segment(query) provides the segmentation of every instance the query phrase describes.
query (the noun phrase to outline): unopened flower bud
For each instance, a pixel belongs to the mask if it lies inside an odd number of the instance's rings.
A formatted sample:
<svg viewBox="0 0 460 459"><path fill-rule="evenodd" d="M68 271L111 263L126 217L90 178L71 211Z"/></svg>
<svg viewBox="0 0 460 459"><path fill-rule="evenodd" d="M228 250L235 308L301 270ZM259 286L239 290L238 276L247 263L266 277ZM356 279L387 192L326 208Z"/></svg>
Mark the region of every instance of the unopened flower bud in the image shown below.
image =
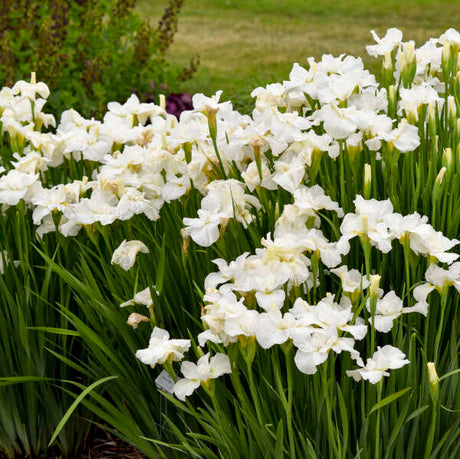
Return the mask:
<svg viewBox="0 0 460 459"><path fill-rule="evenodd" d="M396 99L396 87L393 85L392 84L389 88L389 96L391 101L395 101Z"/></svg>
<svg viewBox="0 0 460 459"><path fill-rule="evenodd" d="M439 383L439 378L437 373L436 370L434 362L428 362L427 365L429 382L432 387L436 387Z"/></svg>
<svg viewBox="0 0 460 459"><path fill-rule="evenodd" d="M199 357L203 357L205 354L202 349L201 346L197 346L196 350Z"/></svg>
<svg viewBox="0 0 460 459"><path fill-rule="evenodd" d="M441 185L444 177L447 170L446 167L442 167L437 176L435 180L435 185Z"/></svg>
<svg viewBox="0 0 460 459"><path fill-rule="evenodd" d="M431 129L435 129L436 125L436 107L434 103L432 102L431 101L428 105L428 122Z"/></svg>
<svg viewBox="0 0 460 459"><path fill-rule="evenodd" d="M384 70L392 70L393 65L392 62L391 52L386 52L384 56L383 65Z"/></svg>
<svg viewBox="0 0 460 459"><path fill-rule="evenodd" d="M166 107L166 98L164 94L160 94L159 97L159 105L164 111Z"/></svg>
<svg viewBox="0 0 460 459"><path fill-rule="evenodd" d="M395 86L394 85L390 85L388 89L388 110L389 116L396 116L397 98L397 91Z"/></svg>
<svg viewBox="0 0 460 459"><path fill-rule="evenodd" d="M451 52L450 43L451 42L447 41L443 43L442 58L442 63L443 65L447 65L449 61L451 56Z"/></svg>
<svg viewBox="0 0 460 459"><path fill-rule="evenodd" d="M445 148L443 153L442 160L442 164L445 168L449 169L452 163L453 154L451 148Z"/></svg>
<svg viewBox="0 0 460 459"><path fill-rule="evenodd" d="M407 43L406 50L406 55L409 62L413 61L415 58L415 43L412 41L411 41Z"/></svg>
<svg viewBox="0 0 460 459"><path fill-rule="evenodd" d="M378 296L379 286L381 278L381 276L377 274L373 275L368 276L370 277L370 295L376 297Z"/></svg>
<svg viewBox="0 0 460 459"><path fill-rule="evenodd" d="M457 112L456 108L455 99L453 95L449 95L447 99L449 117L456 117L456 112Z"/></svg>
<svg viewBox="0 0 460 459"><path fill-rule="evenodd" d="M383 82L386 85L393 81L393 64L391 52L386 52L384 56L382 72Z"/></svg>
<svg viewBox="0 0 460 459"><path fill-rule="evenodd" d="M377 302L379 295L379 285L381 277L380 275L370 275L369 278L370 283L369 292L370 297L369 298L369 310L372 316L374 316L376 312Z"/></svg>
<svg viewBox="0 0 460 459"><path fill-rule="evenodd" d="M399 67L401 72L402 73L404 69L405 69L407 65L407 61L405 53L403 51L399 51L397 55L397 59L399 63Z"/></svg>
<svg viewBox="0 0 460 459"><path fill-rule="evenodd" d="M31 72L31 84L34 85L36 84L36 72Z"/></svg>
<svg viewBox="0 0 460 459"><path fill-rule="evenodd" d="M432 147L434 150L435 151L439 151L439 135L436 135L433 140Z"/></svg>
<svg viewBox="0 0 460 459"><path fill-rule="evenodd" d="M366 163L364 169L364 198L366 199L370 199L371 191L371 180L372 172L371 165Z"/></svg>
<svg viewBox="0 0 460 459"><path fill-rule="evenodd" d="M449 124L453 126L457 118L457 113L455 100L454 96L450 95L447 99L448 115Z"/></svg>
<svg viewBox="0 0 460 459"><path fill-rule="evenodd" d="M275 221L278 220L279 216L280 216L280 212L279 201L277 200L275 204Z"/></svg>
<svg viewBox="0 0 460 459"><path fill-rule="evenodd" d="M445 41L443 45L442 55L441 60L441 67L444 77L444 78L448 78L452 70L450 63L451 61L451 47L449 41Z"/></svg>
<svg viewBox="0 0 460 459"><path fill-rule="evenodd" d="M428 374L428 378L430 386L430 394L434 403L436 404L438 398L439 390L439 381L440 381L437 373L436 370L434 362L428 362L427 365Z"/></svg>
<svg viewBox="0 0 460 459"><path fill-rule="evenodd" d="M412 40L403 45L403 51L398 54L399 58L400 65L400 69L403 85L405 87L410 87L415 75L416 71L415 45L415 44Z"/></svg>

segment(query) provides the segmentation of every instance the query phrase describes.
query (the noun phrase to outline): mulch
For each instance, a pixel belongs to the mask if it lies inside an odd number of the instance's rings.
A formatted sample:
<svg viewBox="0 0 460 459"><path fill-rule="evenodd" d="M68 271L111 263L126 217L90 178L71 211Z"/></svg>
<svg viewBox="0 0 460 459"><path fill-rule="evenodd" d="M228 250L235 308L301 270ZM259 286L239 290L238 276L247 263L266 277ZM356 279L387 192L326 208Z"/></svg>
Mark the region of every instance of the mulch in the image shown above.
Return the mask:
<svg viewBox="0 0 460 459"><path fill-rule="evenodd" d="M80 456L80 459L112 459L116 458L131 459L147 459L148 457L141 453L132 446L117 437L109 432L101 429L97 429L91 439L87 440L87 446Z"/></svg>

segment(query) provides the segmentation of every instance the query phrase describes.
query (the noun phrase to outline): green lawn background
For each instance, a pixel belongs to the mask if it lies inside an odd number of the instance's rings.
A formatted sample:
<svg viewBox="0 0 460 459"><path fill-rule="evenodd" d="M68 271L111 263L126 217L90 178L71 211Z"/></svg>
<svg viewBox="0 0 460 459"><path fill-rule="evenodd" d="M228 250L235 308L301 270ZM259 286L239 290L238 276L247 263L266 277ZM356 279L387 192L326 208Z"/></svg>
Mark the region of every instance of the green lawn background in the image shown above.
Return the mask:
<svg viewBox="0 0 460 459"><path fill-rule="evenodd" d="M370 32L371 28L381 35L390 27L399 27L403 32L406 40L413 39L419 45L431 37L437 37L449 27L460 28L460 2L454 0L441 2L422 0L379 1L363 0L336 1L330 0L185 0L179 19L178 31L174 43L168 52L168 58L171 62L185 66L193 55L200 55L201 65L194 79L184 84L180 89L191 93L202 92L212 94L219 89L224 89L224 98L233 100L238 108L249 108L251 90L258 86L287 79L293 62L304 63L309 56L319 57L325 53L336 55L343 53L362 56L368 68L373 71L379 71L376 62L365 54L365 45L373 42ZM139 0L138 8L143 16L157 22L167 4L167 0Z"/></svg>

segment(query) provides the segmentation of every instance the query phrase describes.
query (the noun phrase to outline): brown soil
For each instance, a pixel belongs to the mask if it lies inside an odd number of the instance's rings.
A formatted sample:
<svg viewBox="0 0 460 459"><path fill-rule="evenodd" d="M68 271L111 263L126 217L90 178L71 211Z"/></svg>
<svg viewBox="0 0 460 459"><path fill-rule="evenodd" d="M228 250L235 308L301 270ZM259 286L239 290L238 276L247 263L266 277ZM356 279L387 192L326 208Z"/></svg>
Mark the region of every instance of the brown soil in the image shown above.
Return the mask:
<svg viewBox="0 0 460 459"><path fill-rule="evenodd" d="M144 455L127 443L108 432L98 428L92 439L88 441L88 448L80 456L81 459L113 459L117 458L130 459L147 459L147 456Z"/></svg>

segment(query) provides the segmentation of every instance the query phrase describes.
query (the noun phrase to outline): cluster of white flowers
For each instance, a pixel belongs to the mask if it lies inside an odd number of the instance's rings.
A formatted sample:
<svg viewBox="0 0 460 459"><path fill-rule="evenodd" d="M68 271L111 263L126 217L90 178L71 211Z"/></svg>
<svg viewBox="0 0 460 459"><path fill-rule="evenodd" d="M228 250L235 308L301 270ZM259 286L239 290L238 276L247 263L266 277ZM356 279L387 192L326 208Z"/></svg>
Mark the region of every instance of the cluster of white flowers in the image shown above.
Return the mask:
<svg viewBox="0 0 460 459"><path fill-rule="evenodd" d="M425 274L425 278L428 282L420 285L415 288L413 294L414 298L418 301L414 307L426 310L428 307L427 297L431 291L435 290L441 293L450 286L453 286L460 293L460 262L456 262L449 266L447 270L440 267L434 264L430 264Z"/></svg>
<svg viewBox="0 0 460 459"><path fill-rule="evenodd" d="M0 203L16 206L21 199L36 210L34 217L40 235L56 229L51 213L58 212L61 216L57 229L67 236L76 235L82 226L97 223L107 225L116 220L127 220L136 214L143 214L152 220L157 220L163 204L178 199L195 186L206 196L197 217L186 220L186 233L199 244L210 245L215 241L219 225L234 217L244 225L252 220L251 212L260 208L257 199L249 194L259 186L271 190L281 187L294 194L307 177L307 170L317 156L325 153L335 159L343 149L378 151L383 141L402 152L413 151L419 144L418 128L409 123L415 121L421 104L441 104L439 79L434 75L441 70L441 54L443 43L456 37L447 31L438 41L431 41L416 52L418 79L410 89L400 86L398 115L405 116L396 127L388 114L388 94L364 67L361 58L325 55L319 62L309 58L308 70L295 63L288 81L253 90L256 106L251 117L234 111L230 102L219 102L221 91L211 98L200 94L193 97L194 110L182 113L180 121L157 105L141 103L134 94L124 104L110 103L102 121L85 119L73 110L64 111L54 134L41 132L42 127L55 126L55 119L42 111L50 91L43 82L21 82L0 91L0 120L16 151L10 168L0 179ZM91 178L81 177L73 183L47 187L47 170L62 164L66 158L93 164L94 173ZM401 43L402 35L393 30L368 51L373 54L406 49L408 44ZM216 181L220 174L227 175L235 167L242 180ZM398 63L405 51L399 51Z"/></svg>
<svg viewBox="0 0 460 459"><path fill-rule="evenodd" d="M356 234L366 235L384 254L391 249L391 240L403 236L412 241L413 234L418 235L411 223L415 217L424 222L422 226L430 226L419 216L410 218L391 213L393 209L389 201L382 201L357 199L360 213L345 215L341 229L343 234L338 242L328 242L322 232L317 228L308 229L307 218L313 216L312 223L317 224L315 210L324 206L339 213L341 209L316 187L312 195L321 196L322 205L310 198L310 208L304 203L302 212L291 210L298 205L286 206L276 227L274 240L262 239L263 248L256 249L255 255L243 254L228 264L222 258L214 261L220 270L207 276L205 283L206 292L204 299L206 305L202 317L206 330L197 337L202 347L209 341L226 345L236 342L242 337L254 337L261 347L267 349L274 345L292 341L297 350L295 361L300 371L310 374L316 372L316 367L325 361L331 349L335 352L348 351L357 362L363 362L354 347L354 340L364 338L368 329L363 318L353 316L352 305L361 292L371 287L371 280L356 270L349 270L345 264L330 271L340 277L343 293L338 303L330 293L315 305L309 305L303 298L297 298L291 309L283 313L287 295L295 287L301 287L305 292L311 289L315 282L311 257L316 255L328 267L337 266L341 261L341 255L349 250L348 239ZM395 320L403 313L417 312L427 315L427 304L418 303L413 306L404 307L403 302L393 290L385 294L378 288L375 298L376 302L375 313L371 311L371 291L367 300L367 310L371 313L370 321L378 332L390 332ZM398 233L392 234L388 222L394 219L399 219ZM427 294L435 287L419 286L414 294L418 300L422 290ZM302 187L302 196L307 196L311 190ZM415 244L414 253L422 253ZM363 231L363 218L368 220ZM426 247L430 247L429 240L425 239ZM448 273L457 267L455 262ZM432 249L426 251L434 257ZM343 337L344 332L352 337Z"/></svg>
<svg viewBox="0 0 460 459"><path fill-rule="evenodd" d="M409 363L404 354L398 349L390 345L387 345L382 348L380 348L373 354L372 358L367 359L366 366L362 363L360 364L361 368L354 370L348 370L347 375L352 377L357 381L364 379L374 384L380 381L383 376L389 376L388 369L397 369Z"/></svg>
<svg viewBox="0 0 460 459"><path fill-rule="evenodd" d="M209 353L200 358L196 364L186 361L181 364L181 371L185 377L176 381L173 390L175 395L181 400L185 400L185 396L190 396L201 384L206 385L210 379L214 379L231 372L230 360L226 354L218 353L211 358ZM192 342L188 339L170 339L169 333L161 328L155 327L152 332L148 348L137 351L136 356L142 363L149 365L153 368L158 364L166 365L170 364L174 361L181 361L184 357L184 353L188 351Z"/></svg>
<svg viewBox="0 0 460 459"><path fill-rule="evenodd" d="M379 332L389 332L399 315L411 312L428 313L427 295L433 290L460 284L457 254L447 252L460 242L446 238L417 213L404 216L394 212L392 202L355 196L355 213L347 213L318 185L306 186L322 154L334 161L341 155L364 151L380 162L381 152L404 153L415 151L421 143L418 125L421 116L434 117L443 109L445 85L440 83L447 54L460 48L460 34L452 29L416 49L413 41L403 42L401 31L391 28L382 39L372 31L376 44L366 47L371 56L384 56L384 72L388 70L389 89L382 88L357 57L324 55L319 62L309 57L307 69L295 63L287 81L254 89L255 108L251 116L234 111L231 102L220 102L221 91L209 98L199 93L193 97L193 110L183 113L179 120L166 113L163 106L141 103L134 94L123 105L112 101L102 121L85 119L74 110L64 111L57 126L53 117L42 112L49 91L45 83L21 82L0 91L0 124L15 153L8 169L0 171L0 205L15 206L22 200L32 211L39 236L56 230L67 236L76 236L82 227L95 224L106 225L141 214L152 220L158 220L163 205L183 197L194 187L203 195L198 215L184 218L183 236L206 248L215 243L230 218L247 227L261 210L260 189L281 191L292 198L282 210L271 233L264 237L254 254L244 253L229 263L215 259L218 271L206 277L203 320L206 330L197 337L202 347L209 341L226 345L244 337L253 337L263 349L291 340L296 349L295 362L300 371L311 375L331 351L348 352L361 368L349 372L350 376L376 382L390 369L402 366L408 361L390 346L382 347L365 365L353 345L367 334L366 320L354 314L353 305L367 291L371 325ZM350 240L355 237L386 254L397 239L414 253L452 266L447 270L431 264L426 274L427 283L414 289L415 306L407 307L394 291L374 293L372 279L344 265L342 257L350 251ZM228 372L230 367L225 357L205 355L197 364L183 362L184 380L177 382L176 395L183 400L202 382ZM169 340L167 333L154 329L149 350L138 351L138 358L152 365L182 358L189 344ZM341 295L330 294L311 306L301 296L319 284L319 261L341 280ZM89 176L82 175L70 183L51 184L50 171L66 162L81 162ZM130 270L138 252L148 252L148 247L138 241L123 242L113 255L112 262ZM337 240L328 240L320 226L324 212L342 220ZM150 286L122 305L153 305ZM448 111L456 114L455 100L450 98ZM41 132L47 127L55 127L55 132ZM135 326L144 319L134 318ZM297 296L291 299L294 286Z"/></svg>
<svg viewBox="0 0 460 459"><path fill-rule="evenodd" d="M258 199L254 196L245 193L245 188L244 184L234 179L227 180L216 180L207 185L206 189L207 193L201 202L201 207L198 211L198 218L184 218L184 224L187 225L184 229L183 234L192 238L195 242L201 246L208 247L218 240L219 236L219 225L225 225L226 221L233 217L245 227L253 220L253 214L249 211L253 208L258 209L261 207Z"/></svg>
<svg viewBox="0 0 460 459"><path fill-rule="evenodd" d="M354 214L346 214L340 227L342 235L341 239L345 242L356 236L365 237L369 240L370 244L378 248L381 252L386 253L390 251L392 247L391 242L396 239L403 243L407 239L409 240L410 248L414 253L438 259L440 262L450 264L458 258L458 254L447 252L460 242L456 239L449 239L430 225L426 216L421 216L416 212L406 216L393 212L393 206L390 200L378 201L374 199L367 200L358 195L354 201L356 210Z"/></svg>

